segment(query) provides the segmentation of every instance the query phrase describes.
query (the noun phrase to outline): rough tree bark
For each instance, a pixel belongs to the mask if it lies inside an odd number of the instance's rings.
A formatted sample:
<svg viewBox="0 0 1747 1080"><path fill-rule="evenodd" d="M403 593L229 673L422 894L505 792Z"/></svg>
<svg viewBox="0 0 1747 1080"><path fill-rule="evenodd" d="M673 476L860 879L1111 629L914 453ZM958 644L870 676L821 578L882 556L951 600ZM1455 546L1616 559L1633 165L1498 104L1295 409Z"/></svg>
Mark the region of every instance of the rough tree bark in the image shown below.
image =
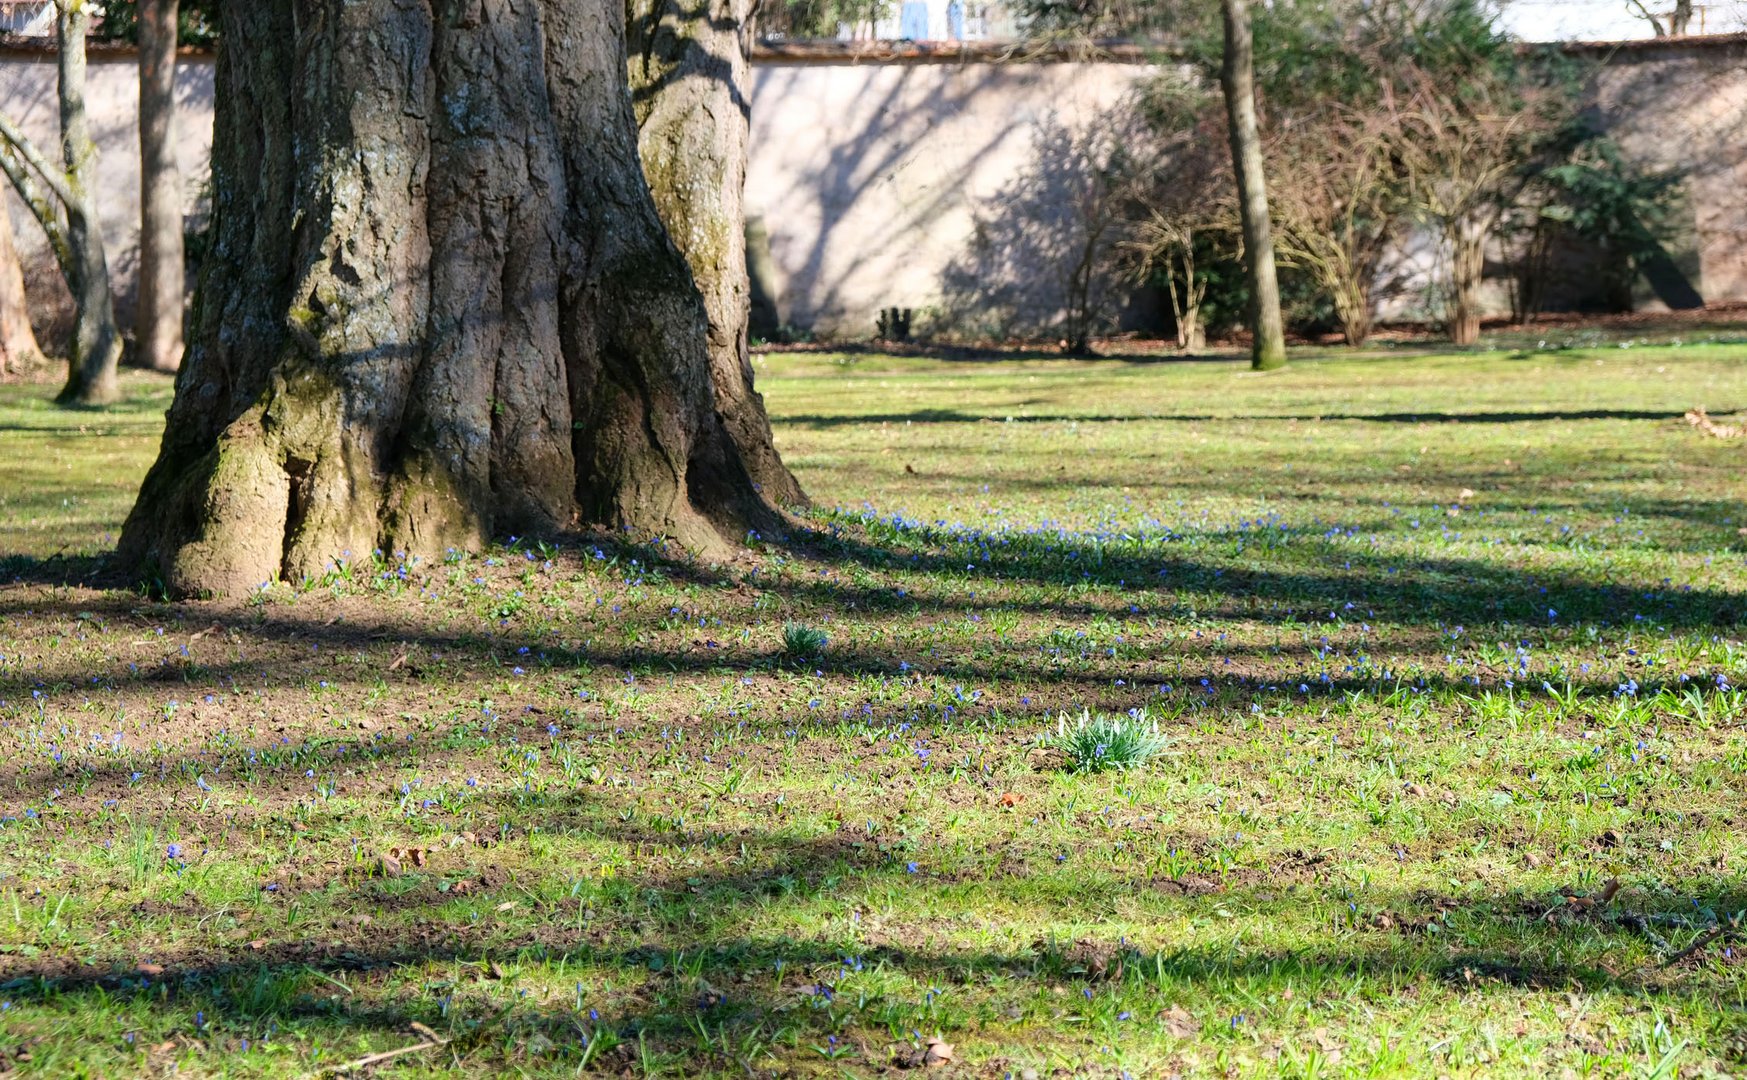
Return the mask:
<svg viewBox="0 0 1747 1080"><path fill-rule="evenodd" d="M295 581L375 551L432 560L501 531L551 531L577 519L706 553L780 522L717 416L704 306L687 266L660 222L638 159L623 37L624 8L613 0L258 1L224 6L216 81L213 248L205 263L165 439L122 534L121 555L176 594L233 594L281 578Z"/></svg>
<svg viewBox="0 0 1747 1080"><path fill-rule="evenodd" d="M183 349L185 288L182 183L176 152L176 113L174 100L179 0L141 0L138 7L141 170L141 225L138 312L136 318L137 363L161 371L174 371L180 364Z"/></svg>
<svg viewBox="0 0 1747 1080"><path fill-rule="evenodd" d="M1246 265L1251 288L1252 367L1258 370L1277 369L1287 363L1274 247L1271 233L1263 156L1256 110L1253 79L1253 46L1246 0L1223 0L1224 46L1221 81L1227 108L1229 138L1238 193Z"/></svg>
<svg viewBox="0 0 1747 1080"><path fill-rule="evenodd" d="M10 215L0 204L0 377L20 373L36 364L41 356L29 316L21 265L17 255Z"/></svg>
<svg viewBox="0 0 1747 1080"><path fill-rule="evenodd" d="M639 130L639 151L660 217L685 258L702 295L709 322L709 353L717 413L765 496L781 506L805 503L803 490L772 448L764 400L754 389L748 337L751 295L745 239L744 192L749 135L748 69L743 42L751 0L630 0L627 30L629 73Z"/></svg>

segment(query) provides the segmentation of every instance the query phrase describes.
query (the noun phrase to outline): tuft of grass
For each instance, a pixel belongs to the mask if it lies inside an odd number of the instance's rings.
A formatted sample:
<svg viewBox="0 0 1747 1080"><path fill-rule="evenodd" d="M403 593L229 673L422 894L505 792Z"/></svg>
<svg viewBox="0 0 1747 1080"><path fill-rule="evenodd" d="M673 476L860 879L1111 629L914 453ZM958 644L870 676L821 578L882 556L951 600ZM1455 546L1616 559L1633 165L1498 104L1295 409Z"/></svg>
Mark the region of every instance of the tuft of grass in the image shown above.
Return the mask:
<svg viewBox="0 0 1747 1080"><path fill-rule="evenodd" d="M1083 709L1075 722L1070 725L1068 713L1059 715L1056 735L1049 741L1048 746L1065 754L1074 772L1084 773L1137 767L1162 751L1169 741L1159 732L1156 722L1149 722L1144 711L1137 711L1127 716L1092 716L1089 709Z"/></svg>
<svg viewBox="0 0 1747 1080"><path fill-rule="evenodd" d="M795 622L787 622L783 628L783 647L786 654L792 658L799 659L816 657L823 654L829 643L828 635L822 630Z"/></svg>

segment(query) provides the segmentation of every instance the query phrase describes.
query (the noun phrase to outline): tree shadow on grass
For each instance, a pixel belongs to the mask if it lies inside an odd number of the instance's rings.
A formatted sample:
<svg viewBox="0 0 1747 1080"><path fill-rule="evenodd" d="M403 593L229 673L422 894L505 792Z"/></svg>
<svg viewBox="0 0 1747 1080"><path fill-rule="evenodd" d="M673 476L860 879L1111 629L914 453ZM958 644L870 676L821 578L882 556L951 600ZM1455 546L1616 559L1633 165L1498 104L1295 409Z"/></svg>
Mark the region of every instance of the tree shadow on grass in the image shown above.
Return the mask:
<svg viewBox="0 0 1747 1080"><path fill-rule="evenodd" d="M439 687L459 669L499 673L520 663L548 670L608 668L713 677L817 670L843 676L894 679L918 675L969 682L1021 678L1091 696L1118 677L1176 684L1204 678L1221 700L1268 701L1300 681L1332 694L1388 680L1390 671L1450 651L1464 633L1537 634L1556 641L1603 628L1716 634L1739 628L1747 605L1740 593L1712 587L1636 586L1567 569L1536 572L1467 557L1397 558L1359 543L1378 523L1322 530L1261 524L1183 536L1162 528L1133 537L1055 530L982 532L865 515L797 529L785 549L808 565L857 574L793 574L780 579L666 559L658 549L632 548L633 556L677 585L717 590L730 618L773 622L743 601L761 592L780 598L785 618L850 613L874 626L913 626L926 619L979 621L1005 614L1071 625L1080 620L1147 618L1173 622L1219 619L1326 635L1350 624L1390 626L1393 634L1368 665L1305 640L1295 645L1164 641L1098 656L1107 643L1070 637L980 635L974 653L922 658L892 646L843 641L804 665L757 641L714 642L700 629L684 644L663 636L668 612L653 608L573 627L557 638L533 633L508 619L469 630L434 629L402 605L383 616L354 604L349 621L303 614L295 608L152 604L137 595L0 590L0 616L69 621L73 630L139 626L147 653L0 668L0 701L130 685L212 686L316 676L315 661L345 649L380 649L387 640L405 654L389 681L414 688ZM216 660L153 632L152 624L191 617L268 652ZM1513 673L1501 668L1415 675L1415 688L1460 694L1499 688ZM57 585L82 573L101 582L100 563L56 560L25 566L38 583ZM931 591L919 597L869 574L926 575ZM1704 672L1645 669L1638 680L1647 694L1678 677ZM1603 695L1613 688L1605 676L1565 674L1584 694ZM1153 670L1166 652L1201 666L1168 676ZM1002 595L1013 585L1056 590L1057 595ZM1225 548L1256 550L1267 563L1219 554ZM1277 662L1265 672L1232 663L1246 659ZM386 673L364 669L357 677L377 680Z"/></svg>
<svg viewBox="0 0 1747 1080"><path fill-rule="evenodd" d="M248 946L212 943L159 946L138 957L100 947L87 956L0 957L0 993L19 1014L79 1017L89 1044L128 1060L127 1033L200 1045L209 1065L268 1040L326 1047L324 1062L414 1042L412 1022L430 1027L466 1060L574 1070L584 1062L612 1072L638 1058L604 1051L619 1043L689 1074L806 1061L834 1035L854 1064L884 1066L919 1033L941 1030L988 1044L1078 1046L1078 1034L1042 1034L1063 1001L1081 1004L1094 1030L1120 1028L1117 1011L1149 1021L1187 1001L1181 1045L1257 1046L1230 1017L1292 1040L1310 1025L1366 1024L1338 1011L1301 1017L1278 996L1285 989L1307 1001L1344 1001L1364 985L1454 1003L1476 994L1589 994L1670 1005L1711 1000L1740 972L1729 938L1674 960L1706 931L1694 909L1736 910L1747 903L1738 882L1690 882L1695 895L1624 896L1606 910L1548 919L1561 898L1507 890L1455 898L1404 888L1367 888L1357 898L1344 877L1255 874L1184 882L1077 878L1026 871L969 881L913 873L888 855L851 850L834 837L801 841L766 832L746 838L756 865L691 868L600 882L530 863L523 877L461 897L427 889L444 871L427 872L413 902L386 902L381 880L336 879L322 898L333 928L272 933ZM800 919L849 908L872 915L892 889L909 892L911 905L944 919L973 913L996 896L1020 903L1028 920L1068 926L1118 898L1129 906L1123 921L1147 928L1190 925L1219 911L1246 920L1279 911L1282 925L1235 935L1143 931L1146 940L1041 937L1000 947L941 947L924 927L897 917L854 933L757 930L758 916L791 907ZM649 835L597 820L598 835L624 843L649 843ZM1325 918L1348 923L1316 944L1291 944ZM280 912L313 898L282 895L251 902L257 912ZM1723 1034L1694 1031L1701 1044Z"/></svg>
<svg viewBox="0 0 1747 1080"><path fill-rule="evenodd" d="M982 412L935 408L898 413L794 414L772 415L773 424L808 427L817 430L882 423L943 424L995 422L1042 423L1122 423L1145 422L1178 423L1234 422L1356 422L1417 425L1547 423L1602 420L1643 421L1679 420L1684 412L1616 409L1536 410L1473 412L1430 410L1422 412L1336 413L1311 414L1246 412L1239 414L1178 413L1011 413L1011 405ZM1717 409L1717 415L1727 415L1727 410Z"/></svg>

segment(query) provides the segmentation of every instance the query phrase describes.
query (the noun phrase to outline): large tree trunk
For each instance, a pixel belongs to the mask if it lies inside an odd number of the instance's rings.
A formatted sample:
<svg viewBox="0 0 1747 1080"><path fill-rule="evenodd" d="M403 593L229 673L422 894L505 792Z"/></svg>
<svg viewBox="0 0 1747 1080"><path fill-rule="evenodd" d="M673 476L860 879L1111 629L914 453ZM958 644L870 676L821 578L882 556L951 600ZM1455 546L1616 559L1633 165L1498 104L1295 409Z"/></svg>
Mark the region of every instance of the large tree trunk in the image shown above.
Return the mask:
<svg viewBox="0 0 1747 1080"><path fill-rule="evenodd" d="M100 228L96 180L97 153L85 107L86 69L86 42L92 18L92 0L60 0L56 21L59 68L59 98L62 149L70 200L65 207L67 239L71 257L67 281L75 303L75 323L68 357L69 377L57 400L64 404L97 405L111 403L119 397L117 370L124 345L115 319L106 254Z"/></svg>
<svg viewBox="0 0 1747 1080"><path fill-rule="evenodd" d="M225 4L216 81L213 248L203 268L186 356L162 449L123 532L121 554L176 593L234 593L282 578L295 581L375 550L427 560L479 544L496 531L549 532L577 520L707 553L781 520L756 490L736 446L717 418L703 300L661 223L639 164L623 40L623 7L611 0L447 0L434 5L388 0L313 5L301 0Z"/></svg>
<svg viewBox="0 0 1747 1080"><path fill-rule="evenodd" d="M141 225L138 312L136 318L137 363L156 370L174 371L182 359L185 288L182 183L176 151L176 115L174 99L179 0L141 0L139 7L139 51L141 172Z"/></svg>
<svg viewBox="0 0 1747 1080"><path fill-rule="evenodd" d="M1272 370L1286 364L1284 330L1266 188L1264 164L1253 86L1253 46L1246 0L1223 0L1224 50L1221 81L1227 108L1229 138L1237 187L1245 257L1251 291L1252 366L1258 370Z"/></svg>
<svg viewBox="0 0 1747 1080"><path fill-rule="evenodd" d="M41 356L30 320L21 266L16 250L10 215L0 202L0 377L20 373L36 364Z"/></svg>
<svg viewBox="0 0 1747 1080"><path fill-rule="evenodd" d="M709 353L717 414L763 494L777 504L794 505L806 501L800 486L772 448L764 402L754 389L749 350L750 287L745 239L744 192L749 131L748 71L742 41L750 0L711 0L694 4L671 0L631 0L627 40L641 159L660 217L685 258L702 295L709 322Z"/></svg>

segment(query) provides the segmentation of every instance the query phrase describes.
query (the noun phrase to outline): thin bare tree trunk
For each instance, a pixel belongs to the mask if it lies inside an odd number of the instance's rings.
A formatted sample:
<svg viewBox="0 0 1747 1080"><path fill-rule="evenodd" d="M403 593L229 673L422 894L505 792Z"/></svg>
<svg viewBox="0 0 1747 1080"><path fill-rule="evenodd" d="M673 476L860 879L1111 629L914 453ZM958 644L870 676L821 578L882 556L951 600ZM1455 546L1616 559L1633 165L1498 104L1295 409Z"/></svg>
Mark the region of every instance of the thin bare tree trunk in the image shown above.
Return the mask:
<svg viewBox="0 0 1747 1080"><path fill-rule="evenodd" d="M139 47L141 186L141 224L138 313L136 319L137 362L156 371L175 371L180 364L183 350L185 288L182 183L176 151L175 87L179 0L139 0Z"/></svg>
<svg viewBox="0 0 1747 1080"><path fill-rule="evenodd" d="M1221 82L1227 107L1229 137L1237 186L1246 262L1251 288L1252 367L1258 370L1277 369L1287 363L1274 248L1271 232L1265 174L1253 84L1253 46L1246 0L1222 0L1225 40Z"/></svg>
<svg viewBox="0 0 1747 1080"><path fill-rule="evenodd" d="M1694 12L1692 0L1676 0L1674 7L1669 16L1668 33L1672 36L1683 36L1688 34Z"/></svg>
<svg viewBox="0 0 1747 1080"><path fill-rule="evenodd" d="M67 238L72 258L68 283L75 302L75 325L68 358L69 377L57 400L65 404L102 405L119 398L117 370L124 349L114 312L106 254L100 228L96 181L97 149L91 133L85 102L86 76L86 42L92 19L91 0L58 0L57 31L61 136L66 185L71 197L65 206Z"/></svg>
<svg viewBox="0 0 1747 1080"><path fill-rule="evenodd" d="M299 0L253 0L223 6L214 145L215 231L192 314L190 340L160 455L122 532L121 556L177 594L236 594L278 579L296 581L373 552L432 560L501 532L551 532L579 521L708 553L783 521L758 490L717 412L705 307L683 258L664 230L639 163L619 0L356 0L315 9Z"/></svg>
<svg viewBox="0 0 1747 1080"><path fill-rule="evenodd" d="M742 41L750 0L631 0L627 30L629 73L639 130L639 152L659 215L686 260L703 298L709 321L709 355L718 416L764 495L781 506L806 502L801 486L773 450L763 398L754 391L748 332L751 297L745 236L744 193L749 134L748 68Z"/></svg>
<svg viewBox="0 0 1747 1080"><path fill-rule="evenodd" d="M20 373L36 364L42 357L30 321L21 265L17 255L10 215L0 204L0 377Z"/></svg>

